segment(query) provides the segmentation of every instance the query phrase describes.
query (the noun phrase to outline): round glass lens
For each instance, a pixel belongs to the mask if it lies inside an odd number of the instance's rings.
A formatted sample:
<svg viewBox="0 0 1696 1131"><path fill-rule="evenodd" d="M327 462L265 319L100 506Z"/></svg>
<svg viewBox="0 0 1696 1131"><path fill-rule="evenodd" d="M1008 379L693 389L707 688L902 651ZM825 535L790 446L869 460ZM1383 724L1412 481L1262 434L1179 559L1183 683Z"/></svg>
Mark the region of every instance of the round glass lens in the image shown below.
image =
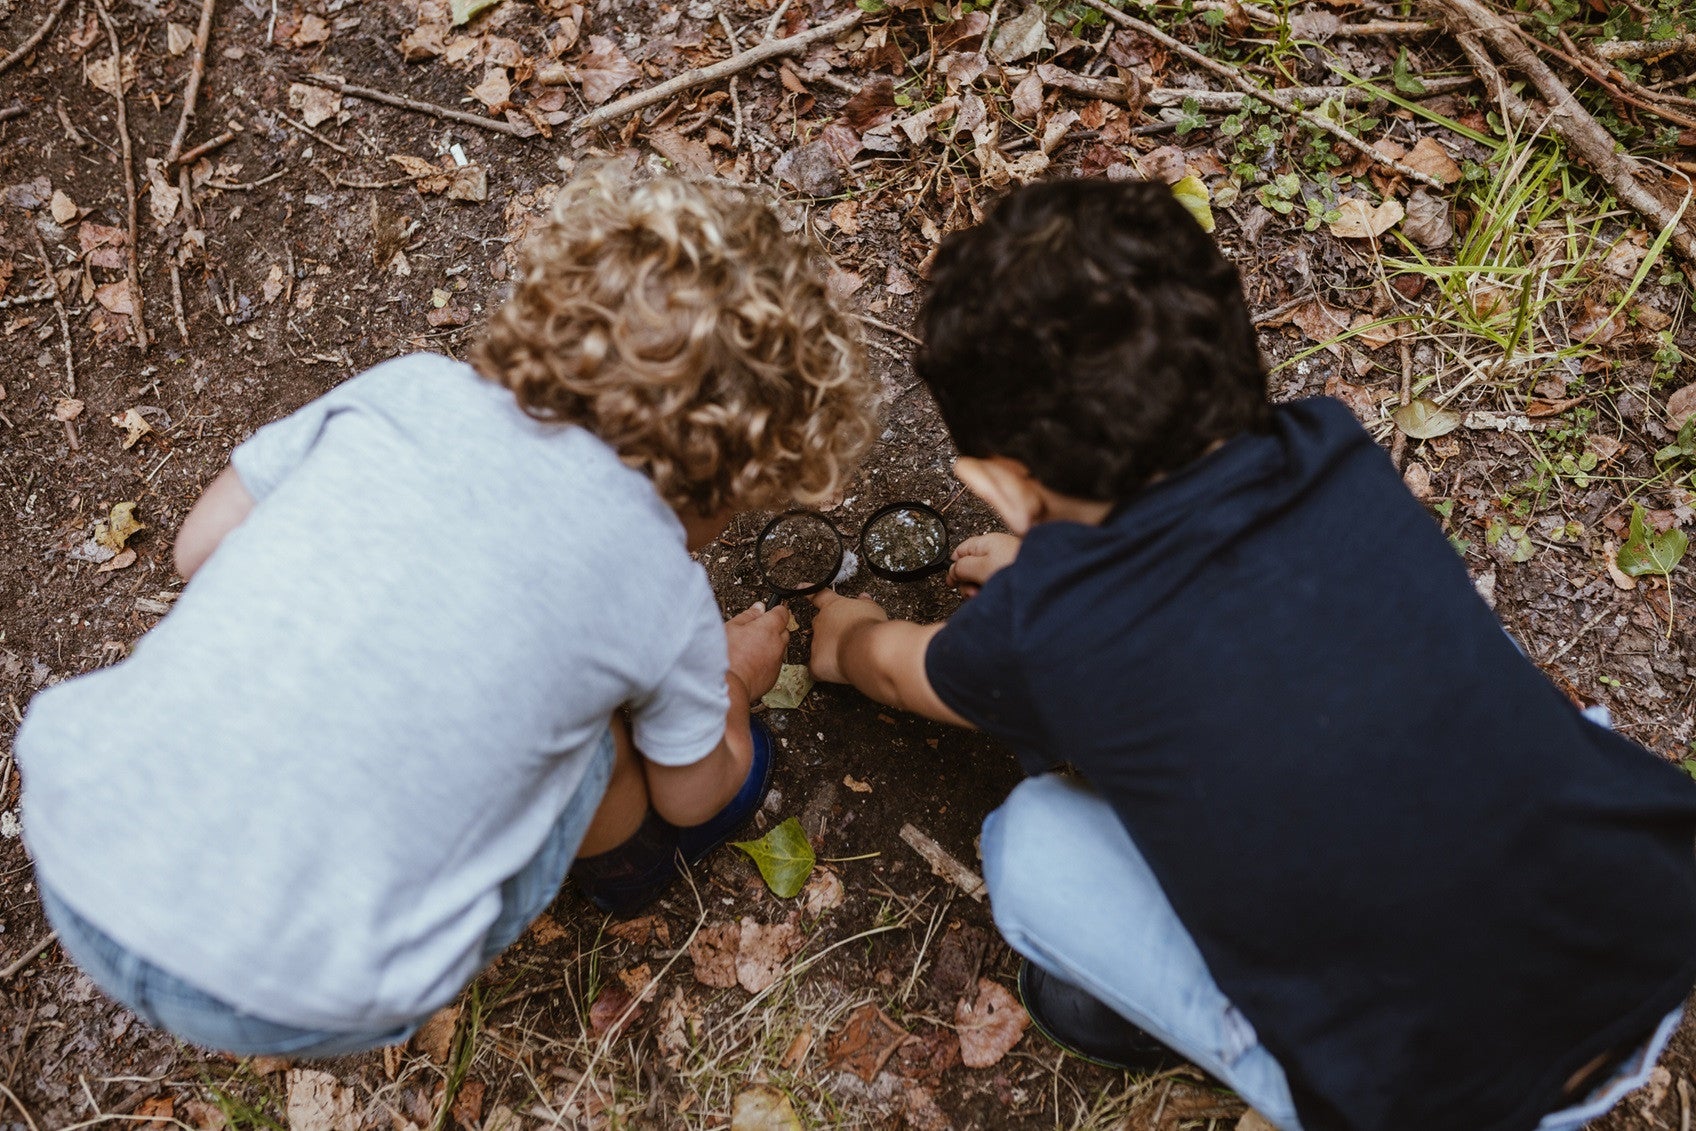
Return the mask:
<svg viewBox="0 0 1696 1131"><path fill-rule="evenodd" d="M824 588L832 581L841 565L843 550L840 536L835 527L820 515L807 512L796 512L778 516L764 529L757 546L757 561L763 577L771 587L789 593L800 594Z"/></svg>
<svg viewBox="0 0 1696 1131"><path fill-rule="evenodd" d="M893 575L910 575L933 568L945 560L947 553L947 532L944 522L935 512L915 507L896 507L875 516L862 533L861 551L867 563L876 570Z"/></svg>

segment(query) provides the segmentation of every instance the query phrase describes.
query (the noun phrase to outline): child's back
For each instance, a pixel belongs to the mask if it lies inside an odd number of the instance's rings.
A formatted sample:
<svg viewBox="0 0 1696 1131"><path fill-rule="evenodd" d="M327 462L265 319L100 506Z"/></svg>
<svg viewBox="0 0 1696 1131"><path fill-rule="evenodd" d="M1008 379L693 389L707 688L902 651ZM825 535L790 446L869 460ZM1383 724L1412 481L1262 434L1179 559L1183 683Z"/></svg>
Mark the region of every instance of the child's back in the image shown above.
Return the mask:
<svg viewBox="0 0 1696 1131"><path fill-rule="evenodd" d="M1677 770L1579 714L1518 651L1472 588L1462 563L1350 412L1327 398L1271 408L1235 274L1162 186L1072 182L1026 188L1001 205L983 228L953 236L937 257L921 367L960 450L959 478L994 505L1016 535L974 539L956 552L955 580L982 589L943 626L885 624L875 606L826 598L815 624L814 668L900 704L979 727L1014 746L1031 775L984 827L983 863L998 926L1029 962L1022 980L1034 1017L1067 1044L1125 1064L1146 1053L1146 1030L1234 1087L1282 1128L1383 1130L1572 1128L1613 1103L1578 1110L1594 1084L1643 1079L1696 975L1696 787ZM1069 762L1083 783L1047 773Z"/></svg>

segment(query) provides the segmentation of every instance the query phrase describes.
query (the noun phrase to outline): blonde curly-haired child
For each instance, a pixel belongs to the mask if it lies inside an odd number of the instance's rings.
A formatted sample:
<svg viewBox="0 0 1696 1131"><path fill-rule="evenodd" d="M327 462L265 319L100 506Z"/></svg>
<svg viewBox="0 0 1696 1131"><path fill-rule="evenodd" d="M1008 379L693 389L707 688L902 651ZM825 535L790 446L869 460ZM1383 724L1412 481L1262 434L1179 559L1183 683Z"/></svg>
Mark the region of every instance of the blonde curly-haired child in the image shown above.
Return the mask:
<svg viewBox="0 0 1696 1131"><path fill-rule="evenodd" d="M630 184L603 169L567 185L470 365L423 353L381 364L247 439L183 522L174 553L188 585L173 610L122 663L42 692L18 735L28 837L46 910L67 952L114 998L183 1040L241 1054L336 1055L402 1040L455 995L550 903L572 863L583 891L608 911L634 911L752 815L770 779L770 742L750 720L749 703L772 685L787 641L788 612L756 606L724 624L703 569L691 558L738 510L820 499L837 491L872 433L872 396L852 322L830 296L816 252L783 232L767 206L732 188L665 178Z"/></svg>

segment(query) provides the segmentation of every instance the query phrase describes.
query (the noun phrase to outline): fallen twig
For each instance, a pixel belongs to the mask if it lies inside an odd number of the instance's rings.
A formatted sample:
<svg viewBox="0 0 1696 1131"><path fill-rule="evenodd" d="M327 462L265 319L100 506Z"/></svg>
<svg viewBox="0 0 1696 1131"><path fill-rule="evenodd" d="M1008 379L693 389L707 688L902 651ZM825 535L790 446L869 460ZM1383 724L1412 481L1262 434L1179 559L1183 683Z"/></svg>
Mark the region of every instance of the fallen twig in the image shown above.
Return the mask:
<svg viewBox="0 0 1696 1131"><path fill-rule="evenodd" d="M916 345L922 346L923 342L919 337L899 327L865 314L855 314L856 318L864 323L900 337Z"/></svg>
<svg viewBox="0 0 1696 1131"><path fill-rule="evenodd" d="M204 182L206 186L217 189L229 191L248 191L276 180L289 173L288 167L276 171L264 177L248 182L230 182L222 180L210 179Z"/></svg>
<svg viewBox="0 0 1696 1131"><path fill-rule="evenodd" d="M178 156L174 163L179 166L191 166L202 157L206 156L228 144L240 136L241 131L232 129L194 147Z"/></svg>
<svg viewBox="0 0 1696 1131"><path fill-rule="evenodd" d="M1143 104L1158 107L1179 107L1192 100L1198 111L1236 113L1251 99L1261 97L1241 91L1221 91L1156 87L1143 91ZM1045 84L1088 97L1130 105L1133 101L1124 84L1118 79L1081 76L1055 68L1040 74ZM1347 86L1282 88L1279 93L1294 102L1315 105L1333 98L1348 106L1366 105L1382 100L1382 96L1367 86ZM1434 95L1461 89L1478 81L1475 76L1453 76L1423 80L1427 94Z"/></svg>
<svg viewBox="0 0 1696 1131"><path fill-rule="evenodd" d="M0 1092L4 1093L11 1103L23 1117L31 1131L40 1131L31 1114L11 1089L6 1084L0 1084Z"/></svg>
<svg viewBox="0 0 1696 1131"><path fill-rule="evenodd" d="M280 119L301 130L327 147L346 156L352 156L351 150L328 138L311 127L285 114L279 114Z"/></svg>
<svg viewBox="0 0 1696 1131"><path fill-rule="evenodd" d="M190 121L196 111L199 91L204 77L207 51L216 0L203 0L199 22L193 44L189 77L185 90L182 111L167 152L166 165L176 164L180 157Z"/></svg>
<svg viewBox="0 0 1696 1131"><path fill-rule="evenodd" d="M1439 24L1423 21L1389 20L1372 20L1356 23L1340 23L1337 28L1326 33L1326 38L1390 36L1425 34L1442 30ZM1235 0L1195 0L1193 6L1196 11L1222 11L1228 14L1239 13L1250 20L1263 26L1276 27L1283 23L1278 14L1253 4L1239 3ZM985 42L991 42L986 34Z"/></svg>
<svg viewBox="0 0 1696 1131"><path fill-rule="evenodd" d="M786 38L766 40L717 63L692 69L637 93L610 103L579 118L570 128L574 134L597 128L667 99L680 92L738 74L769 59L792 54L820 41L837 38L859 24L865 17L865 11L855 8L836 19Z"/></svg>
<svg viewBox="0 0 1696 1131"><path fill-rule="evenodd" d="M526 132L508 122L451 109L408 97L348 83L334 76L311 74L303 76L302 81L325 87L350 96L418 112L499 133L522 138L526 136Z"/></svg>
<svg viewBox="0 0 1696 1131"><path fill-rule="evenodd" d="M0 981L8 980L20 972L48 948L57 938L56 932L50 930L45 937L40 940L21 956L0 971Z"/></svg>
<svg viewBox="0 0 1696 1131"><path fill-rule="evenodd" d="M25 225L32 237L44 271L61 331L65 358L67 396L75 397L77 387L72 350L72 344L67 315L51 260L35 224L31 222Z"/></svg>
<svg viewBox="0 0 1696 1131"><path fill-rule="evenodd" d="M144 302L140 278L138 254L138 209L131 141L128 128L126 104L122 81L123 59L120 39L103 0L94 0L95 8L107 32L113 55L115 79L114 96L117 107L117 127L122 146L121 163L127 202L128 244L127 253L127 275L131 312L131 322L139 348L144 354L150 345L143 314Z"/></svg>
<svg viewBox="0 0 1696 1131"><path fill-rule="evenodd" d="M1572 153L1607 184L1617 199L1659 229L1670 231L1670 243L1689 264L1696 265L1696 230L1683 220L1684 209L1664 201L1643 184L1644 165L1628 154L1620 151L1613 136L1582 106L1554 72L1518 36L1517 29L1475 0L1426 0L1447 16L1454 34L1510 117L1522 122L1531 116L1530 108L1507 85L1488 58L1485 42L1510 66L1524 74L1549 106L1549 124Z"/></svg>
<svg viewBox="0 0 1696 1131"><path fill-rule="evenodd" d="M1590 45L1591 52L1598 58L1610 61L1625 60L1640 60L1653 61L1674 54L1696 53L1696 34L1688 34L1659 41L1600 41Z"/></svg>
<svg viewBox="0 0 1696 1131"><path fill-rule="evenodd" d="M0 73L3 73L34 50L39 44L52 30L70 4L70 0L59 0L38 29L27 38L15 50L0 61Z"/></svg>
<svg viewBox="0 0 1696 1131"><path fill-rule="evenodd" d="M923 858L937 876L953 884L976 901L982 902L986 891L984 882L976 872L959 861L928 836L909 823L903 825L899 831L900 838Z"/></svg>
<svg viewBox="0 0 1696 1131"><path fill-rule="evenodd" d="M1336 138L1380 164L1407 178L1439 190L1445 187L1441 180L1386 156L1330 118L1299 108L1279 91L1258 86L1243 76L1236 68L1207 56L1152 25L1123 13L1103 0L1082 0L1085 4L1101 12L1109 18L1162 44L1193 62L1225 78L1249 96L1269 104Z"/></svg>
<svg viewBox="0 0 1696 1131"><path fill-rule="evenodd" d="M0 299L0 309L30 305L56 298L56 292L50 289L41 291L28 295L19 295L4 299Z"/></svg>
<svg viewBox="0 0 1696 1131"><path fill-rule="evenodd" d="M27 108L21 104L17 104L0 110L0 122L4 122L21 116L27 112Z"/></svg>
<svg viewBox="0 0 1696 1131"><path fill-rule="evenodd" d="M170 263L170 272L174 320L183 344L189 344L189 337L183 300L180 271L179 266L173 257Z"/></svg>

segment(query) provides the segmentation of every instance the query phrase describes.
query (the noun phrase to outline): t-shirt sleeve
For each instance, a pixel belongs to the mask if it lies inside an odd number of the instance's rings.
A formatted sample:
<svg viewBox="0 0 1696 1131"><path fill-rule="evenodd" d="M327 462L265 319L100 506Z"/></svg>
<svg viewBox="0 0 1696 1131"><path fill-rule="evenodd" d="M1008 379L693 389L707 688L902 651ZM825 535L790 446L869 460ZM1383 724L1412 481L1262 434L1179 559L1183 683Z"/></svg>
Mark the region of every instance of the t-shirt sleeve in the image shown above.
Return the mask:
<svg viewBox="0 0 1696 1131"><path fill-rule="evenodd" d="M261 428L231 452L231 463L244 487L256 501L264 499L303 461L318 441L325 424L343 398L340 388L309 403L287 416Z"/></svg>
<svg viewBox="0 0 1696 1131"><path fill-rule="evenodd" d="M712 752L723 737L729 703L725 680L728 662L724 625L708 585L702 576L697 595L686 615L686 640L679 655L651 694L632 705L632 737L637 750L648 760L664 766L690 766Z"/></svg>
<svg viewBox="0 0 1696 1131"><path fill-rule="evenodd" d="M1040 773L1052 767L1059 760L1046 753L1039 706L1030 693L1017 637L1016 590L1005 570L965 603L930 642L925 657L926 675L933 689L945 705L983 731L1012 747L1029 773Z"/></svg>

